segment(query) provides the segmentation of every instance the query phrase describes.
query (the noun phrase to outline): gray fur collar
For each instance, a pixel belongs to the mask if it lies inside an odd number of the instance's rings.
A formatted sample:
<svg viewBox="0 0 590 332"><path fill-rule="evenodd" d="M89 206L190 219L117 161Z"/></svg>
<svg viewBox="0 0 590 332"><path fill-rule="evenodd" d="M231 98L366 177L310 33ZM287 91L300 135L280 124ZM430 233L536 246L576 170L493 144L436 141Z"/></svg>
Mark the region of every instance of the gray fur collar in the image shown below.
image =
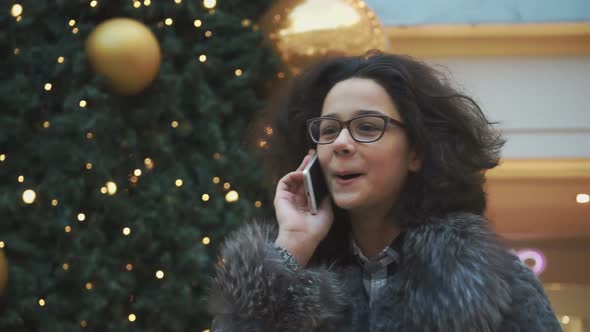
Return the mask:
<svg viewBox="0 0 590 332"><path fill-rule="evenodd" d="M387 286L371 313L377 317L375 331L418 331L428 327L428 331L495 331L502 323L504 314L509 308L511 302L510 287L510 271L514 271L514 257L499 242L495 235L488 229L486 220L480 216L465 213L450 215L443 219L435 219L430 223L408 230L405 236L402 252L402 261L392 283ZM358 280L358 273L351 270L348 274L350 278ZM366 306L362 299L351 303ZM367 311L362 308L353 308L353 312L358 311Z"/></svg>

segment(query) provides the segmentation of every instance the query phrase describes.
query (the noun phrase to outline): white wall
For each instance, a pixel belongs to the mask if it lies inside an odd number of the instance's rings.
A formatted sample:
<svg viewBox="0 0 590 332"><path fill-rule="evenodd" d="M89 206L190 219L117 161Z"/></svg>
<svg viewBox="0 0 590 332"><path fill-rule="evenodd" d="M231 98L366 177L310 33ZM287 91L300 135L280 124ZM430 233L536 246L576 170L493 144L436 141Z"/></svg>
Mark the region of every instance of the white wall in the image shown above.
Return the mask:
<svg viewBox="0 0 590 332"><path fill-rule="evenodd" d="M508 140L503 152L503 158L565 158L590 157L590 56L556 57L530 58L522 57L444 58L428 59L427 61L450 75L451 79L464 91L476 99L486 114L491 120L500 122L500 126Z"/></svg>

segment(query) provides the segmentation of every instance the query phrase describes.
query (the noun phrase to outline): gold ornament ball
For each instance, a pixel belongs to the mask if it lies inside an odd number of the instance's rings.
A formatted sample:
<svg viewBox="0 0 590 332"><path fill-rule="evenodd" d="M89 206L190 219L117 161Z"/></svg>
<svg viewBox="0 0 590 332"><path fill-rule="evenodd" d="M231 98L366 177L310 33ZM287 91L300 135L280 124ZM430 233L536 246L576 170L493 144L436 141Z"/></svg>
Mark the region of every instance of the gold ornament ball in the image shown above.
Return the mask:
<svg viewBox="0 0 590 332"><path fill-rule="evenodd" d="M8 277L8 267L7 262L2 249L0 249L0 297L3 293L4 289L5 289Z"/></svg>
<svg viewBox="0 0 590 332"><path fill-rule="evenodd" d="M113 18L99 24L91 33L86 42L86 52L90 62L96 72L107 77L114 91L119 94L126 95L137 94L147 87L157 76L161 60L160 46L155 36L150 29L140 22L127 18Z"/></svg>
<svg viewBox="0 0 590 332"><path fill-rule="evenodd" d="M261 29L271 41L283 61L292 72L296 73L308 65L326 56L352 55L361 55L370 50L376 49L387 50L387 39L380 22L374 12L361 0L280 0L258 21Z"/></svg>

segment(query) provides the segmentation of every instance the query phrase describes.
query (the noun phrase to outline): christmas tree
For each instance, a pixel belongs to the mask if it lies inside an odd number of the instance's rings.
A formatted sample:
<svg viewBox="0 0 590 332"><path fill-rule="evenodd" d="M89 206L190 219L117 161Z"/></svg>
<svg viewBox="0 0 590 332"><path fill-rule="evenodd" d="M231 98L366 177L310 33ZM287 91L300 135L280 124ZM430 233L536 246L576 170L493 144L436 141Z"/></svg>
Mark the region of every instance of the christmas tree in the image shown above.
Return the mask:
<svg viewBox="0 0 590 332"><path fill-rule="evenodd" d="M0 331L205 331L211 326L203 298L216 257L216 247L227 232L250 217L271 215L269 188L262 187L260 164L244 142L250 123L264 106L265 86L277 76L278 60L267 45L256 24L272 0L115 0L25 0L0 3L0 265ZM142 23L154 35L162 53L155 79L138 92L118 93L109 77L100 74L89 64L87 39L99 24L116 17L126 17ZM257 147L265 148L264 132ZM133 73L125 73L123 79L136 79ZM108 59L102 65L118 66ZM109 45L91 45L107 49Z"/></svg>

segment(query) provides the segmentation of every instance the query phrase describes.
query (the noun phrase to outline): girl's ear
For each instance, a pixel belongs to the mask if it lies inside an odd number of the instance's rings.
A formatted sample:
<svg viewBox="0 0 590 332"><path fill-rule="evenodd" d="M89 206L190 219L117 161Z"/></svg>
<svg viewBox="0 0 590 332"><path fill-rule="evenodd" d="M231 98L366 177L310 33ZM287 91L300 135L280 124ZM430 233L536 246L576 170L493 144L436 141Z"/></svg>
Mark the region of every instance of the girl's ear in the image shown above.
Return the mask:
<svg viewBox="0 0 590 332"><path fill-rule="evenodd" d="M422 157L413 149L412 149L409 156L408 163L408 170L412 172L417 172L421 169L422 165Z"/></svg>

